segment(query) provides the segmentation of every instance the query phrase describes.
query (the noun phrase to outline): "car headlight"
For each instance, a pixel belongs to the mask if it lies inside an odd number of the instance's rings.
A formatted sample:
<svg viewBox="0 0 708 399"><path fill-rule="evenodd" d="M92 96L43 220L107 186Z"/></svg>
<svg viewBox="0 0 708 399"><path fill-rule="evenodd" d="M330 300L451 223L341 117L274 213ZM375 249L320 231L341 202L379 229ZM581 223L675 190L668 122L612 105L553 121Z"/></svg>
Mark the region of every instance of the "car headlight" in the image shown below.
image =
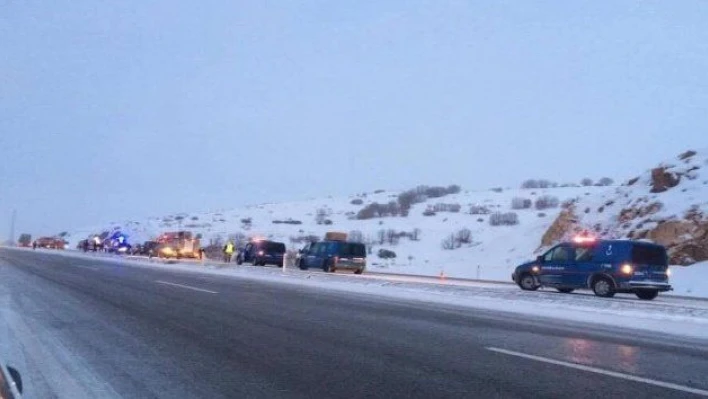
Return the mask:
<svg viewBox="0 0 708 399"><path fill-rule="evenodd" d="M540 267L536 265L532 267L531 270L533 273L537 273L540 272Z"/></svg>
<svg viewBox="0 0 708 399"><path fill-rule="evenodd" d="M258 251L258 256L262 256L266 253L264 251Z"/></svg>
<svg viewBox="0 0 708 399"><path fill-rule="evenodd" d="M671 274L671 269L669 268L666 269L666 274L667 276L671 276L672 272Z"/></svg>
<svg viewBox="0 0 708 399"><path fill-rule="evenodd" d="M620 272L624 274L629 275L633 273L633 269L632 265L628 264L621 265Z"/></svg>

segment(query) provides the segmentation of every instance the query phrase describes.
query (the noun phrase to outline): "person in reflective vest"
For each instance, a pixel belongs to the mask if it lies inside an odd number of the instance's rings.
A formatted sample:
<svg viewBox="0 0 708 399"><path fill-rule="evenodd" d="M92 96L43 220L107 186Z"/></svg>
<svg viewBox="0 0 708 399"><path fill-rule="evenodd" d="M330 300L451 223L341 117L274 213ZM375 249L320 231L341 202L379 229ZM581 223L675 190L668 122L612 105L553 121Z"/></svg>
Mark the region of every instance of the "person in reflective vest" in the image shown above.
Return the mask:
<svg viewBox="0 0 708 399"><path fill-rule="evenodd" d="M224 262L228 263L230 262L234 252L235 248L234 244L230 241L228 241L224 247L223 251L224 255Z"/></svg>

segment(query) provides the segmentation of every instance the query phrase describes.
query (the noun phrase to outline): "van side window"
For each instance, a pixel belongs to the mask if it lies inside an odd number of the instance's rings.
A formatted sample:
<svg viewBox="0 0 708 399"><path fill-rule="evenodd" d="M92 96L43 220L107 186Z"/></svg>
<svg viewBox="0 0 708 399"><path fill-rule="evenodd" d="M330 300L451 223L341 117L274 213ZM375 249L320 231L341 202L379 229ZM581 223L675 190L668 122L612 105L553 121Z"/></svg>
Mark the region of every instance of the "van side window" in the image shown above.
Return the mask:
<svg viewBox="0 0 708 399"><path fill-rule="evenodd" d="M331 242L328 244L327 253L329 255L336 255L338 254L339 244L335 242Z"/></svg>
<svg viewBox="0 0 708 399"><path fill-rule="evenodd" d="M544 257L544 261L549 262L567 262L575 259L575 252L574 248L565 246L559 246L546 254Z"/></svg>
<svg viewBox="0 0 708 399"><path fill-rule="evenodd" d="M593 248L587 247L578 247L580 248L576 248L576 253L575 260L581 262L587 262L592 260L593 250Z"/></svg>
<svg viewBox="0 0 708 399"><path fill-rule="evenodd" d="M546 262L550 262L553 258L553 254L557 248L555 248L550 250L543 255L543 261Z"/></svg>

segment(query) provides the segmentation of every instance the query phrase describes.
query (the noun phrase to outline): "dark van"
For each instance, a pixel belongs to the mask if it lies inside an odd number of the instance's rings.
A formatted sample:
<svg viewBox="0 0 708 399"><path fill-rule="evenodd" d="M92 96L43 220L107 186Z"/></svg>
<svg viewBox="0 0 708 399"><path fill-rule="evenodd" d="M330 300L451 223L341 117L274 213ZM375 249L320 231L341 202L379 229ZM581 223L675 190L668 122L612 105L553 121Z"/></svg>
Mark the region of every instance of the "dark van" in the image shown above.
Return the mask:
<svg viewBox="0 0 708 399"><path fill-rule="evenodd" d="M534 261L525 263L517 267L512 275L512 280L524 290L536 290L541 287L552 287L563 293L569 293L576 289L591 288L598 297L611 297L618 293L633 293L641 299L648 300L655 299L659 293L673 289L669 283L668 257L665 247L644 241L622 240L597 240L589 238L578 238L570 242L564 242L553 247Z"/></svg>
<svg viewBox="0 0 708 399"><path fill-rule="evenodd" d="M236 258L237 264L241 265L245 262L263 266L268 265L275 265L282 267L286 248L284 243L266 240L260 240L258 241L253 241L246 244L245 247L238 251L237 260Z"/></svg>
<svg viewBox="0 0 708 399"><path fill-rule="evenodd" d="M300 251L298 258L298 265L300 269L305 270L312 268L322 269L326 272L334 272L338 270L352 270L357 274L363 273L366 268L366 248L364 244L352 242L331 240L309 244Z"/></svg>

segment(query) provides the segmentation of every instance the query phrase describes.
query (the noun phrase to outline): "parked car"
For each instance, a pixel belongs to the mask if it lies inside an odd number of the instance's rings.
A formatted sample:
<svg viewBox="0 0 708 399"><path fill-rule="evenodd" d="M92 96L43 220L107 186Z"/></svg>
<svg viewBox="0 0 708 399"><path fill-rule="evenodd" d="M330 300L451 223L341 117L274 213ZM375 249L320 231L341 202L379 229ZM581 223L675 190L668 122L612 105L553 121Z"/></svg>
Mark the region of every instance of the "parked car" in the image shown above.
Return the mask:
<svg viewBox="0 0 708 399"><path fill-rule="evenodd" d="M541 287L552 287L563 293L569 293L577 289L591 288L598 297L611 297L618 293L633 293L641 299L648 300L654 299L661 292L672 290L669 280L668 256L665 247L644 241L624 240L597 240L590 238L578 237L571 242L565 242L554 246L534 261L525 263L517 267L512 275L512 279L522 290L536 290Z"/></svg>
<svg viewBox="0 0 708 399"><path fill-rule="evenodd" d="M259 240L249 242L241 249L238 252L236 260L237 264L250 263L263 266L270 264L282 267L286 248L285 243L266 240Z"/></svg>
<svg viewBox="0 0 708 399"><path fill-rule="evenodd" d="M150 257L158 255L158 249L159 243L155 241L145 241L140 247L139 255L146 256Z"/></svg>
<svg viewBox="0 0 708 399"><path fill-rule="evenodd" d="M344 241L326 240L317 243L309 244L299 251L298 265L300 269L305 270L312 268L322 269L326 272L334 272L338 270L353 270L356 274L360 274L364 272L366 268L366 248L364 244Z"/></svg>

